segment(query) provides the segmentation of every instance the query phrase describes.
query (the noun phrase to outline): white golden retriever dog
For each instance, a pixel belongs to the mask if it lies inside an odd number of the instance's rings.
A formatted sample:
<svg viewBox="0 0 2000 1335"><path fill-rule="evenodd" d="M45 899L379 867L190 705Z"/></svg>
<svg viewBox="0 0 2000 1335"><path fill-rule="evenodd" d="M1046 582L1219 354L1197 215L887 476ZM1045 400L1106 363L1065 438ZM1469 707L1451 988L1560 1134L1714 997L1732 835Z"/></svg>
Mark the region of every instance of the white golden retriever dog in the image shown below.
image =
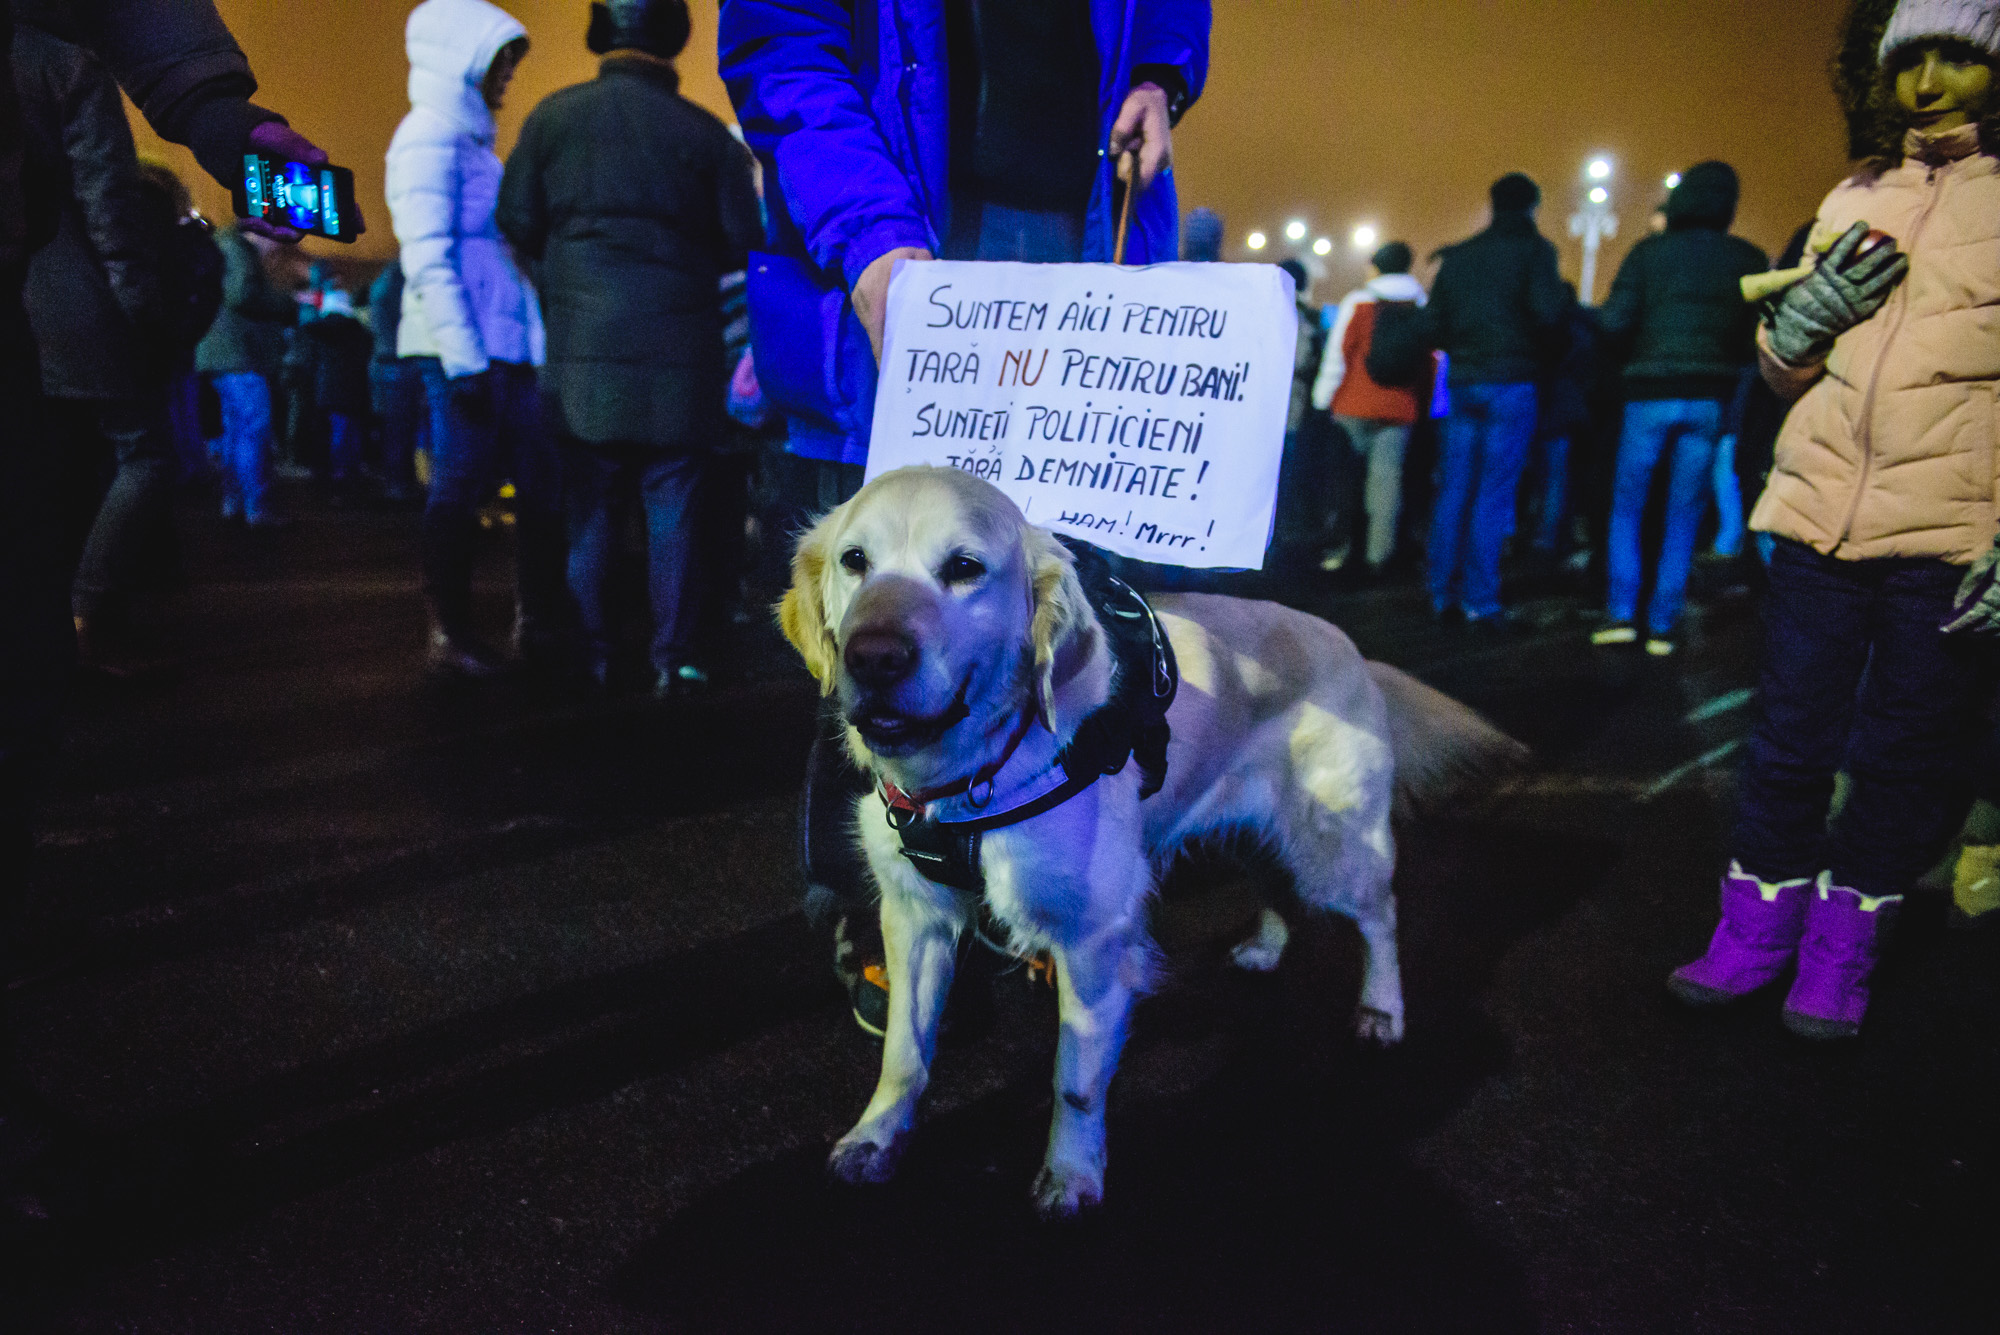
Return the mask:
<svg viewBox="0 0 2000 1335"><path fill-rule="evenodd" d="M1227 831L1250 831L1279 853L1305 903L1353 918L1367 947L1357 1029L1364 1039L1392 1045L1405 1029L1397 951L1392 810L1465 775L1516 761L1522 749L1460 705L1391 668L1366 662L1344 633L1315 617L1269 603L1191 593L1152 600L1181 665L1165 789L1142 803L1136 764L1099 781L1056 808L985 835L980 855L988 906L1021 951L1047 951L1055 961L1061 1019L1051 1139L1033 1194L1044 1215L1071 1215L1103 1198L1106 1097L1153 954L1145 919L1157 871L1187 842ZM784 631L828 694L837 694L854 759L877 777L877 789L858 803L857 831L880 891L890 1007L880 1084L860 1120L833 1148L831 1171L850 1182L887 1180L899 1162L926 1086L959 938L978 910L970 896L925 879L900 852L881 784L912 794L945 788L1002 764L996 788L1048 771L1080 722L1110 698L1116 665L1066 549L994 487L955 469L907 468L882 476L824 518L800 540L780 615ZM1262 929L1236 952L1245 967L1274 968L1284 945L1283 921L1267 911Z"/></svg>

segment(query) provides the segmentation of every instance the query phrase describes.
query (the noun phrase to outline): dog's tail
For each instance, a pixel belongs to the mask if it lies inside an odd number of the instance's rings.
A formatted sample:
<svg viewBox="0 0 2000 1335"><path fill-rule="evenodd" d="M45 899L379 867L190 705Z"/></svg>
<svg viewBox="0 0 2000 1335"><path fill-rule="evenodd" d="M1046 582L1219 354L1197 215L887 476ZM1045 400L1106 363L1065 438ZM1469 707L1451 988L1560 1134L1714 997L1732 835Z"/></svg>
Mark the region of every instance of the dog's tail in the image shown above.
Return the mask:
<svg viewBox="0 0 2000 1335"><path fill-rule="evenodd" d="M1388 664L1370 661L1368 669L1386 700L1396 772L1395 816L1404 820L1525 766L1532 756L1527 747L1493 726L1472 709Z"/></svg>

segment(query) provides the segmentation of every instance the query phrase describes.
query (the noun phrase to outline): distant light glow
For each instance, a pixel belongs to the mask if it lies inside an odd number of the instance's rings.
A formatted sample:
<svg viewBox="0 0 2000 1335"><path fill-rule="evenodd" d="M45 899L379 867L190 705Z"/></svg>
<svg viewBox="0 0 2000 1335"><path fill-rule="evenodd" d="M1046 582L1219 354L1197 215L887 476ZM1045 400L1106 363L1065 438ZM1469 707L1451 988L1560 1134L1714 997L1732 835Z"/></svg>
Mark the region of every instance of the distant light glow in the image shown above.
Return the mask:
<svg viewBox="0 0 2000 1335"><path fill-rule="evenodd" d="M1591 161L1587 167L1587 176L1594 181L1602 181L1607 179L1611 176L1613 168L1611 163L1607 158L1599 157Z"/></svg>
<svg viewBox="0 0 2000 1335"><path fill-rule="evenodd" d="M1265 249L1268 239L1265 233L1261 231L1252 231L1246 238L1247 247L1253 251Z"/></svg>
<svg viewBox="0 0 2000 1335"><path fill-rule="evenodd" d="M1361 224L1354 229L1351 238L1352 247L1358 251L1368 251L1376 247L1379 239L1378 229L1371 224Z"/></svg>
<svg viewBox="0 0 2000 1335"><path fill-rule="evenodd" d="M1664 184L1666 188L1670 190L1678 188L1683 179L1681 173L1677 172L1671 172L1664 179Z"/></svg>
<svg viewBox="0 0 2000 1335"><path fill-rule="evenodd" d="M1285 230L1286 239L1296 242L1303 240L1308 230L1307 224L1303 220L1295 219L1287 223Z"/></svg>
<svg viewBox="0 0 2000 1335"><path fill-rule="evenodd" d="M1313 253L1320 256L1328 255L1333 250L1333 241L1327 237L1319 237L1313 244Z"/></svg>
<svg viewBox="0 0 2000 1335"><path fill-rule="evenodd" d="M1609 198L1608 191L1602 187L1595 187L1589 193L1588 198L1592 204L1605 204Z"/></svg>

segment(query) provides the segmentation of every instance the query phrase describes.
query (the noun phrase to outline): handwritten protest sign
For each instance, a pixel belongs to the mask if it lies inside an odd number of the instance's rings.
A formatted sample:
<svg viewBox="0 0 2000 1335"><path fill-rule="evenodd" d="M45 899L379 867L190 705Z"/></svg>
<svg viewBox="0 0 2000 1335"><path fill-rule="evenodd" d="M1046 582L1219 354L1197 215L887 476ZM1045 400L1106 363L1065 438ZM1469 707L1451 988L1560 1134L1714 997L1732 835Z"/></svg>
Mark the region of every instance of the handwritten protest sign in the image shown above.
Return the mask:
<svg viewBox="0 0 2000 1335"><path fill-rule="evenodd" d="M870 477L910 464L958 467L997 484L1032 521L1133 558L1200 568L1260 567L1271 527L1293 371L1297 327L1291 278L1272 266L1178 263L1130 269L1104 264L926 262L901 264L892 280L868 468Z"/></svg>

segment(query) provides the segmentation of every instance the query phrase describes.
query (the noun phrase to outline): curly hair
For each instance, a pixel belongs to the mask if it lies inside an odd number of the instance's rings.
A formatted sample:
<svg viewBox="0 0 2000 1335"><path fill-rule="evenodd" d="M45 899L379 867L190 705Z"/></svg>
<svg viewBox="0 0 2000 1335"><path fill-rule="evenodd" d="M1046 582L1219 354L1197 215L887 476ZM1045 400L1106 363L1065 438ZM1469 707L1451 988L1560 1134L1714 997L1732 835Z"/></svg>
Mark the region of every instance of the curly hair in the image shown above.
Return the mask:
<svg viewBox="0 0 2000 1335"><path fill-rule="evenodd" d="M1833 87L1847 123L1849 157L1862 162L1866 173L1877 174L1901 164L1909 118L1896 99L1894 67L1884 67L1878 55L1881 42L1898 0L1852 0L1831 67ZM1980 149L1989 156L2000 157L2000 101L1980 123Z"/></svg>

